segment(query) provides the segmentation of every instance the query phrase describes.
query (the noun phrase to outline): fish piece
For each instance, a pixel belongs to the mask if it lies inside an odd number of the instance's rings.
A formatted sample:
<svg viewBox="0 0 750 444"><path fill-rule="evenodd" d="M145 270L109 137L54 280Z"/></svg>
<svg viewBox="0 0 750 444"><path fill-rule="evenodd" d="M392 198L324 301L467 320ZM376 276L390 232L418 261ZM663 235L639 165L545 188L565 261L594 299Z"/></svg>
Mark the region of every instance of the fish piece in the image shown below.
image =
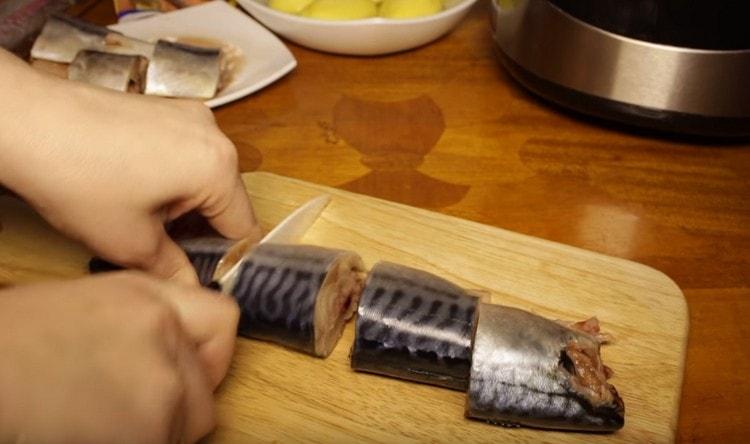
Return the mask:
<svg viewBox="0 0 750 444"><path fill-rule="evenodd" d="M187 239L178 241L179 245L186 253L198 276L201 286L209 286L213 281L214 274L217 267L224 256L231 248L236 241L219 237L202 237L200 238Z"/></svg>
<svg viewBox="0 0 750 444"><path fill-rule="evenodd" d="M63 63L71 63L79 52L83 50L93 50L115 54L134 55L150 58L154 50L154 44L129 37L99 26L60 14L51 16L35 41L31 51L31 58Z"/></svg>
<svg viewBox="0 0 750 444"><path fill-rule="evenodd" d="M478 298L450 282L427 272L388 262L379 262L372 268L360 301L355 329L355 341L351 359L352 369L460 390L467 390L469 377L472 339L477 317Z"/></svg>
<svg viewBox="0 0 750 444"><path fill-rule="evenodd" d="M102 50L105 45L105 38L109 31L105 28L63 15L54 15L49 18L31 49L31 58L63 63L71 63L79 51L86 49Z"/></svg>
<svg viewBox="0 0 750 444"><path fill-rule="evenodd" d="M221 50L213 48L203 48L162 40L158 40L147 70L147 77L145 93L160 96L207 99L215 96L220 80L220 68Z"/></svg>
<svg viewBox="0 0 750 444"><path fill-rule="evenodd" d="M624 404L616 390L607 380L611 373L602 363L600 357L600 344L594 336L576 328L569 328L558 323L520 309L496 305L480 304L478 325L475 336L466 410L466 416L505 426L527 426L541 428L601 432L618 430L624 425Z"/></svg>
<svg viewBox="0 0 750 444"><path fill-rule="evenodd" d="M235 241L219 237L201 237L195 238L178 240L177 242L184 251L196 271L201 285L206 286L211 286L215 270L226 253L234 245ZM111 271L122 270L123 268L97 257L93 257L89 262L89 270L92 274Z"/></svg>
<svg viewBox="0 0 750 444"><path fill-rule="evenodd" d="M153 43L141 40L124 35L117 32L108 30L109 31L105 38L104 45L102 51L107 53L127 55L134 55L149 59L152 57L155 49L155 44Z"/></svg>
<svg viewBox="0 0 750 444"><path fill-rule="evenodd" d="M113 54L91 50L84 50L79 52L68 68L68 79L79 81L122 92L131 91L141 93L146 64L146 60L139 56Z"/></svg>
<svg viewBox="0 0 750 444"><path fill-rule="evenodd" d="M267 340L319 357L326 357L331 353L341 335L346 322L355 312L362 288L364 267L361 259L356 253L307 245L291 245L266 243L256 246L250 256L241 263L237 282L232 291L240 306L241 314L238 331L243 336Z"/></svg>
<svg viewBox="0 0 750 444"><path fill-rule="evenodd" d="M242 49L233 43L211 38L187 36L182 36L175 38L164 38L166 40L197 47L216 49L220 50L221 55L220 60L220 80L216 91L221 91L229 85L234 79L237 74L245 64L245 58Z"/></svg>

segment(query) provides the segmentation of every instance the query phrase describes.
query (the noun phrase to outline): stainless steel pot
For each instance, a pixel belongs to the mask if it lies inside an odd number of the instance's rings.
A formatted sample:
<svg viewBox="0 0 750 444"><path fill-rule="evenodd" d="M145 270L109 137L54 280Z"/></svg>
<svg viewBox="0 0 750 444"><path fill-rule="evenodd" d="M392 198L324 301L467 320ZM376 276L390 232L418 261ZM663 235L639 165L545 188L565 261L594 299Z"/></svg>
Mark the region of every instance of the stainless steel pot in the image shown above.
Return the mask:
<svg viewBox="0 0 750 444"><path fill-rule="evenodd" d="M519 82L534 92L565 107L599 117L672 132L710 136L750 137L750 2L723 2L707 2L704 11L696 10L695 3L682 0L492 0L492 31L504 65Z"/></svg>

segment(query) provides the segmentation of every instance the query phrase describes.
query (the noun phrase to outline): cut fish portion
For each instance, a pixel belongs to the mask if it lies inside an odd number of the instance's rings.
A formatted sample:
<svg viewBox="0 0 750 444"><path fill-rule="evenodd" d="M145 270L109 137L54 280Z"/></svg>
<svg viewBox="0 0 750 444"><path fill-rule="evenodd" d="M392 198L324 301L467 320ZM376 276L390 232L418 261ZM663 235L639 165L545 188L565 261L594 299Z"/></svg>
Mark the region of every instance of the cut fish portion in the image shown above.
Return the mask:
<svg viewBox="0 0 750 444"><path fill-rule="evenodd" d="M206 99L215 96L220 80L221 50L213 48L201 48L163 40L158 40L148 67L145 93L159 96Z"/></svg>
<svg viewBox="0 0 750 444"><path fill-rule="evenodd" d="M122 92L141 92L144 75L147 61L139 56L113 54L91 50L84 50L79 52L68 68L68 76L69 80L75 80Z"/></svg>
<svg viewBox="0 0 750 444"><path fill-rule="evenodd" d="M180 247L184 250L196 272L202 286L208 286L213 282L212 279L214 272L221 259L230 248L234 241L218 237L205 237L203 238L195 238L177 241ZM97 257L93 257L89 262L89 271L93 274L97 273L115 271L124 269L123 267L109 262Z"/></svg>
<svg viewBox="0 0 750 444"><path fill-rule="evenodd" d="M83 50L93 50L110 53L128 55L135 55L150 58L154 50L154 44L125 36L102 27L63 15L54 15L49 18L40 34L35 41L31 51L31 58L61 63L71 63L79 52Z"/></svg>
<svg viewBox="0 0 750 444"><path fill-rule="evenodd" d="M109 31L105 38L105 43L103 51L108 53L128 55L135 55L150 59L153 55L155 48L155 44L150 42L144 41L123 35L117 32L107 30Z"/></svg>
<svg viewBox="0 0 750 444"><path fill-rule="evenodd" d="M366 283L359 306L355 329L356 334L352 357L353 369L460 390L467 389L470 367L472 337L476 323L479 299L454 284L427 272L387 262L379 262L372 269Z"/></svg>
<svg viewBox="0 0 750 444"><path fill-rule="evenodd" d="M585 329L569 328L558 323L519 309L481 303L473 350L466 416L505 426L526 426L542 428L601 432L618 430L624 423L624 405L616 390L607 380L612 371L602 364L600 357L600 344L596 337L586 332L592 328L589 322Z"/></svg>
<svg viewBox="0 0 750 444"><path fill-rule="evenodd" d="M307 245L266 244L256 246L250 256L241 263L237 281L232 291L240 306L241 316L238 331L240 335L272 341L315 356L325 357L330 354L340 337L346 321L351 318L357 306L363 283L364 266L361 259L356 253Z"/></svg>
<svg viewBox="0 0 750 444"><path fill-rule="evenodd" d="M33 46L31 50L31 58L40 59L62 63L71 63L79 51L86 49L104 50L106 34L110 33L107 29L62 15L54 15L49 18Z"/></svg>
<svg viewBox="0 0 750 444"><path fill-rule="evenodd" d="M198 276L201 286L209 286L212 282L215 271L221 260L236 241L219 237L201 237L177 241L179 245L186 253Z"/></svg>

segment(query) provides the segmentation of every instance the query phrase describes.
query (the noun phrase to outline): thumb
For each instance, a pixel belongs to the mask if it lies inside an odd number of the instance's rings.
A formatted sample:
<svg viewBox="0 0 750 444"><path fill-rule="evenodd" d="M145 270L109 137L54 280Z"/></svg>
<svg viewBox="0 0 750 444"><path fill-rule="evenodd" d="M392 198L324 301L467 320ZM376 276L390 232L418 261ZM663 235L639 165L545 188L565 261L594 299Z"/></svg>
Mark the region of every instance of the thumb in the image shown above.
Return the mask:
<svg viewBox="0 0 750 444"><path fill-rule="evenodd" d="M226 202L226 205L218 209L218 211L208 208L201 209L201 213L206 217L211 225L220 233L226 237L232 239L244 239L249 238L253 241L258 241L261 237L261 231L256 219L253 209L243 183L238 175L233 187L227 191L229 195L219 201Z"/></svg>

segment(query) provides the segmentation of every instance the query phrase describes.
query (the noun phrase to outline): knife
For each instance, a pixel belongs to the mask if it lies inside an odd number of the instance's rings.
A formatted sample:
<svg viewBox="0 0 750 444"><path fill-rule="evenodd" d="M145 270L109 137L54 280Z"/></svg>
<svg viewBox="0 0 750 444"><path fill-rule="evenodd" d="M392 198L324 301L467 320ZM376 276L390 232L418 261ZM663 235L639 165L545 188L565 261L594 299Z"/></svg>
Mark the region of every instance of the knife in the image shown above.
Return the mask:
<svg viewBox="0 0 750 444"><path fill-rule="evenodd" d="M298 243L329 203L331 199L329 195L321 195L307 202L296 209L261 239L258 243ZM231 293L236 283L241 266L248 260L253 245L240 242L226 253L225 259L235 255L243 255L226 272L222 271L230 264L219 263L214 276L215 281L223 293Z"/></svg>

